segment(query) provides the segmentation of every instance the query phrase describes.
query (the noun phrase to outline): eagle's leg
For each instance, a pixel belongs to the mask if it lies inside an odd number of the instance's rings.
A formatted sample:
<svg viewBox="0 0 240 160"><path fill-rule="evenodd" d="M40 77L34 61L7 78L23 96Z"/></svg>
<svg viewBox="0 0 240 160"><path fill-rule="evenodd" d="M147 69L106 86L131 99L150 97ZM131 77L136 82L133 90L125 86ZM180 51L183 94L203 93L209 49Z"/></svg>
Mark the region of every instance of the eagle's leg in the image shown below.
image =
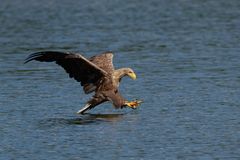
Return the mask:
<svg viewBox="0 0 240 160"><path fill-rule="evenodd" d="M87 103L84 107L77 112L79 114L84 114L84 112L85 112L90 109L91 109L91 104L89 103Z"/></svg>

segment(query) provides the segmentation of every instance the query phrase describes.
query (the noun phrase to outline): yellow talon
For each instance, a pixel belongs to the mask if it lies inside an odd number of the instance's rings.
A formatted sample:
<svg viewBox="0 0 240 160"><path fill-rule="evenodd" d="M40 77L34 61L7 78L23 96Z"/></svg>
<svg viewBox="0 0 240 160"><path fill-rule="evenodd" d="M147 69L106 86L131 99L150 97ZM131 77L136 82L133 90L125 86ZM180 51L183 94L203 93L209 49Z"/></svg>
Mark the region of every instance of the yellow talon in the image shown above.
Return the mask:
<svg viewBox="0 0 240 160"><path fill-rule="evenodd" d="M138 100L134 100L136 101L129 101L131 102L126 101L125 104L127 106L133 109L135 109L144 101Z"/></svg>

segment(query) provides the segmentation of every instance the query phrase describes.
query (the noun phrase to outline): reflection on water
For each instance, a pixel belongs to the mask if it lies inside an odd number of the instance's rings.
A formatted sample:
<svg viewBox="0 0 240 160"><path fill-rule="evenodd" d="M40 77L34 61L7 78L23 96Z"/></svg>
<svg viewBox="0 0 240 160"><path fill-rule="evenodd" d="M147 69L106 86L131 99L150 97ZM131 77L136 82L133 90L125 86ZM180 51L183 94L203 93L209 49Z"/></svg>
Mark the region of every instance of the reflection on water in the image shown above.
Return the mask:
<svg viewBox="0 0 240 160"><path fill-rule="evenodd" d="M83 115L81 115L77 118L51 118L43 120L42 119L39 123L40 126L49 127L63 125L72 125L70 124L77 125L82 125L93 124L97 124L103 122L116 122L122 120L124 114L93 114L87 113Z"/></svg>
<svg viewBox="0 0 240 160"><path fill-rule="evenodd" d="M107 121L112 122L121 120L123 118L124 114L93 114L87 113L83 115L83 119L91 119Z"/></svg>

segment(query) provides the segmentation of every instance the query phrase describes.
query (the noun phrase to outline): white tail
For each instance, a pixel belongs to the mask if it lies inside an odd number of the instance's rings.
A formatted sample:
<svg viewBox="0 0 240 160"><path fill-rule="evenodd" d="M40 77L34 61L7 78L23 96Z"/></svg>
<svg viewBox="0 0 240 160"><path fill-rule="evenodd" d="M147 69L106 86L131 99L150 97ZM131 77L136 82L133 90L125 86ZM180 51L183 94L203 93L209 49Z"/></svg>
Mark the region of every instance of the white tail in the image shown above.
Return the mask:
<svg viewBox="0 0 240 160"><path fill-rule="evenodd" d="M77 112L77 114L82 114L90 108L91 104L87 103L84 107Z"/></svg>

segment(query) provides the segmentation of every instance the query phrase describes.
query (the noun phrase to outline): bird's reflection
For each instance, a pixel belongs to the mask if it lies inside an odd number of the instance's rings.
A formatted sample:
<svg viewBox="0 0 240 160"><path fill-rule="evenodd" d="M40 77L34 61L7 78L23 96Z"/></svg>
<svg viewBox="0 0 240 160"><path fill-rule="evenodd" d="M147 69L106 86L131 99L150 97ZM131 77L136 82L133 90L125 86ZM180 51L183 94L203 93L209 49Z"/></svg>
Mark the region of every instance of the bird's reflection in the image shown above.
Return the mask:
<svg viewBox="0 0 240 160"><path fill-rule="evenodd" d="M87 113L82 116L87 116L92 119L102 119L112 121L118 120L122 118L124 114L115 114L117 113L113 114L93 114Z"/></svg>
<svg viewBox="0 0 240 160"><path fill-rule="evenodd" d="M103 122L115 122L119 121L123 118L124 114L94 114L86 113L86 114L78 116L77 118L51 118L43 120L42 119L39 123L41 127L49 127L53 126L68 125L80 125L97 124Z"/></svg>
<svg viewBox="0 0 240 160"><path fill-rule="evenodd" d="M75 124L84 124L96 122L96 123L99 122L103 121L110 122L115 122L121 120L123 118L124 114L93 114L87 113L83 115L82 115L78 118L73 119L69 121L70 123Z"/></svg>

